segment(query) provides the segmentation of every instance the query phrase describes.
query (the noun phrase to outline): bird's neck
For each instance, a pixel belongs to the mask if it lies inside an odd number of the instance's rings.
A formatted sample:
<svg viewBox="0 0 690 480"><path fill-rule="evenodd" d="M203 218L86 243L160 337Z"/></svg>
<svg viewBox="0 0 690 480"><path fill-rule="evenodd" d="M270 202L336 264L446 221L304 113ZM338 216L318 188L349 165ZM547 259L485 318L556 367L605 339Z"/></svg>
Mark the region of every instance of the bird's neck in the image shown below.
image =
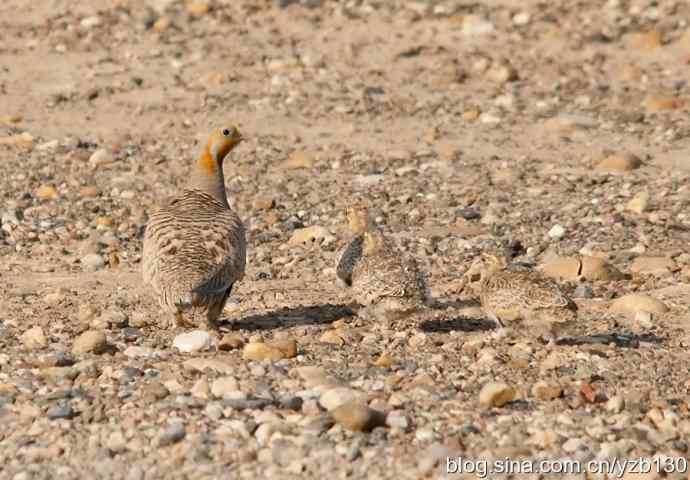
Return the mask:
<svg viewBox="0 0 690 480"><path fill-rule="evenodd" d="M224 181L224 177L222 165L214 156L209 145L205 145L193 166L188 185L188 188L201 191L211 196L215 199L228 206L228 204Z"/></svg>

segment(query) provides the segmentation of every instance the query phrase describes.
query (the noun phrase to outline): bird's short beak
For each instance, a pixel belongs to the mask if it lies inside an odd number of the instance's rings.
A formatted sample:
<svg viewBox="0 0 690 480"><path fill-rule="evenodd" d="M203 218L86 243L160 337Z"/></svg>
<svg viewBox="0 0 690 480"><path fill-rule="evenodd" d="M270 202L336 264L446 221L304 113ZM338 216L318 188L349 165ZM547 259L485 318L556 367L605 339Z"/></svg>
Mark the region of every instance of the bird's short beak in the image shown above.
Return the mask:
<svg viewBox="0 0 690 480"><path fill-rule="evenodd" d="M244 140L244 137L240 130L238 125L234 125L235 131L236 133L235 137L236 143L239 143Z"/></svg>

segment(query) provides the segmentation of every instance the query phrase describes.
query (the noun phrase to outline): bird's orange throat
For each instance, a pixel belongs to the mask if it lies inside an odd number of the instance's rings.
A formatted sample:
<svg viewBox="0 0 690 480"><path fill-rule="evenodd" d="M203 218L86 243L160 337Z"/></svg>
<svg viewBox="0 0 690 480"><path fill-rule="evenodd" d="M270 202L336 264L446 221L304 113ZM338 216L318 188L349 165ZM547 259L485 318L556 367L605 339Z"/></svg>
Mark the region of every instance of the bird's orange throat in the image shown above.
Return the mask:
<svg viewBox="0 0 690 480"><path fill-rule="evenodd" d="M215 175L217 167L216 161L211 154L209 145L207 144L204 148L200 156L198 161L198 165L201 171L210 176Z"/></svg>

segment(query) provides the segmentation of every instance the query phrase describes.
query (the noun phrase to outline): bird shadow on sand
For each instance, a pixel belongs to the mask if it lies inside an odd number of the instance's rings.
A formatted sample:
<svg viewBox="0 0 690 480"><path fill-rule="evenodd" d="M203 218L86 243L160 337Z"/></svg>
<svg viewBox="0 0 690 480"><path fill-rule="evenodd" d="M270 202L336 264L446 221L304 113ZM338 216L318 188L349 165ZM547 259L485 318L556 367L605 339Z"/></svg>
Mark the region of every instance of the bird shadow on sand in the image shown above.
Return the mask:
<svg viewBox="0 0 690 480"><path fill-rule="evenodd" d="M220 330L231 331L253 331L268 330L280 327L292 327L310 325L318 325L329 324L343 318L355 315L354 311L347 305L341 304L323 304L319 305L287 307L259 314L255 314L232 320L225 320L219 324Z"/></svg>
<svg viewBox="0 0 690 480"><path fill-rule="evenodd" d="M459 316L452 318L438 319L428 320L421 323L419 327L422 331L429 333L447 333L452 331L473 332L494 330L496 326L494 322L481 318L476 318Z"/></svg>
<svg viewBox="0 0 690 480"><path fill-rule="evenodd" d="M496 326L494 322L483 318L477 318L471 315L463 315L460 311L459 314L454 316L452 314L445 318L440 318L432 319L422 322L419 327L422 331L430 333L447 333L451 331L473 332L494 330ZM460 310L473 307L478 307L479 303L475 300L459 300L458 301L434 302L430 307L434 310Z"/></svg>
<svg viewBox="0 0 690 480"><path fill-rule="evenodd" d="M620 348L637 348L643 343L659 344L663 343L664 339L652 334L642 334L640 335L628 333L606 332L608 333L581 336L569 338L563 338L558 340L557 344L565 346L577 346L597 344L601 344L605 345L612 344Z"/></svg>

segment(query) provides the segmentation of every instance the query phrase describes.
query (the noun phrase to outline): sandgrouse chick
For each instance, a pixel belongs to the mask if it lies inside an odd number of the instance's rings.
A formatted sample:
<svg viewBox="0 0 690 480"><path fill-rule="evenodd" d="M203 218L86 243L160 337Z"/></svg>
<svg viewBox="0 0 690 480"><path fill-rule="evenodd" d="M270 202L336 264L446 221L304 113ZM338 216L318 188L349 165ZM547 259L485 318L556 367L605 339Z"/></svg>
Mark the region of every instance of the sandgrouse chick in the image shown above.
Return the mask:
<svg viewBox="0 0 690 480"><path fill-rule="evenodd" d="M485 253L481 262L480 279L478 285L475 285L483 310L488 317L502 327L520 323L535 333L546 337L553 342L568 327L574 322L577 316L577 306L562 290L556 282L536 270L517 264L507 265L505 260ZM467 274L475 273L477 268L471 268Z"/></svg>
<svg viewBox="0 0 690 480"><path fill-rule="evenodd" d="M245 231L240 218L230 207L226 195L223 171L223 160L230 151L241 142L242 137L236 126L214 129L193 165L188 184L170 203L151 215L145 232L143 248L143 281L152 287L163 309L170 312L170 324L179 327L197 323L189 320L199 314L204 314L207 327L214 328L235 283L243 279L246 262L246 248Z"/></svg>
<svg viewBox="0 0 690 480"><path fill-rule="evenodd" d="M428 299L426 281L413 258L405 256L394 247L378 228L371 223L366 207L356 206L347 209L347 216L351 238L346 246L338 257L336 268L337 282L340 286L351 288L353 299L365 308L359 312L360 316L382 317L389 321L403 318L417 311Z"/></svg>

